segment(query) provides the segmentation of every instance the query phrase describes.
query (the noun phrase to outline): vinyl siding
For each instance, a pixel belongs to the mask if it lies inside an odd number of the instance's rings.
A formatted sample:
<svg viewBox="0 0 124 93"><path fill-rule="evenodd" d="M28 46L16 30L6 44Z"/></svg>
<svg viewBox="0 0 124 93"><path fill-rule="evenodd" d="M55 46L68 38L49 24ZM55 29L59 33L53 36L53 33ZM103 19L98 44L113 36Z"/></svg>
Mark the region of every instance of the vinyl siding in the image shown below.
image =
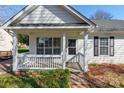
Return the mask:
<svg viewBox="0 0 124 93"><path fill-rule="evenodd" d="M92 63L99 63L97 64L104 63L114 63L112 64L120 63L124 63L124 33L118 34L120 33L116 34L112 34L114 33L109 34L105 33L106 34L89 34L88 39L88 41L86 43L87 47L86 48L86 60L89 64ZM61 30L59 31L53 30L51 34L51 31L40 31L36 33L36 31L33 32L30 36L30 51L32 54L36 54L36 38L39 37L62 37L62 34L65 33L66 33L66 37L69 38L76 38L77 40L77 51L79 51L83 53L83 35L79 34L83 31L77 31L79 30L74 31L73 29L73 31ZM109 36L107 37L113 36L115 37L114 44L115 42L114 47L115 51L114 52L114 56L94 56L94 47L93 43L94 43L93 37L95 36Z"/></svg>
<svg viewBox="0 0 124 93"><path fill-rule="evenodd" d="M46 5L44 6L40 6L34 10L34 11L27 15L24 19L19 22L19 23L23 24L22 23L24 24L25 23L31 24L29 23L81 23L79 19L78 19L74 16L73 16L62 8L62 6L59 6L55 5L57 6L51 5Z"/></svg>
<svg viewBox="0 0 124 93"><path fill-rule="evenodd" d="M12 41L12 37L9 33L8 35L8 32L4 31L6 30L0 29L0 51L12 51L12 43L13 39Z"/></svg>
<svg viewBox="0 0 124 93"><path fill-rule="evenodd" d="M114 51L114 56L108 56L110 55L106 56L99 56L101 55L97 56L94 56L94 51L93 47L94 48L93 44L94 40L93 42L93 36L95 35L90 36L88 42L88 48L86 54L88 55L86 55L88 63L90 64L91 63L100 63L98 64L103 63L111 63L115 64L120 63L124 63L124 38L123 34L121 35L117 34L119 35L112 34L114 35L110 34L112 35L104 35L110 37L110 36L114 36L115 37L114 44L115 42L114 47L115 50ZM96 35L99 36L105 36L103 35Z"/></svg>

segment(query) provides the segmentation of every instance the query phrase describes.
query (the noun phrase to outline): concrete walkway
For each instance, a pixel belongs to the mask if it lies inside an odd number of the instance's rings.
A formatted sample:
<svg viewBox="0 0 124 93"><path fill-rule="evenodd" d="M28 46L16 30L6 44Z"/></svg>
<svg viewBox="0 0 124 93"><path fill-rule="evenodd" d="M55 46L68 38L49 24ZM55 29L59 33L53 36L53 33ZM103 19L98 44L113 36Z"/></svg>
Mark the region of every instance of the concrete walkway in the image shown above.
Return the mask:
<svg viewBox="0 0 124 93"><path fill-rule="evenodd" d="M114 87L103 82L94 78L89 77L87 74L88 73L80 72L71 72L71 87L74 88L114 88Z"/></svg>
<svg viewBox="0 0 124 93"><path fill-rule="evenodd" d="M70 70L71 74L71 87L74 88L107 88L105 87L109 88L107 87L114 87L112 86L111 86L107 84L106 85L103 81L102 83L101 81L94 78L91 78L88 74L83 72L78 64L79 63L69 63L68 65L67 63L67 68Z"/></svg>
<svg viewBox="0 0 124 93"><path fill-rule="evenodd" d="M87 80L83 72L75 73L77 72L71 72L71 82L72 86L70 87L75 88L93 88L98 87L96 86Z"/></svg>

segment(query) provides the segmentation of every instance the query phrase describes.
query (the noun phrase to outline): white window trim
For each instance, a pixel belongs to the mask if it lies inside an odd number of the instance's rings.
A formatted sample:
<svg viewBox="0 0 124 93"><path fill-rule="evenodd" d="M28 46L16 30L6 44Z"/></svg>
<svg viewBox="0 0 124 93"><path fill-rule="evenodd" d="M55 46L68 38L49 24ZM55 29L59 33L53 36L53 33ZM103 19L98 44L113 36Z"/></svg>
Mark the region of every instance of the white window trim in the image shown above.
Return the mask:
<svg viewBox="0 0 124 93"><path fill-rule="evenodd" d="M60 44L60 54L53 54L53 49L55 48L59 48L59 47L53 47L53 41L52 43L52 47L48 47L51 48L52 48L52 54L44 54L46 53L44 52L43 54L39 54L37 55L50 56L52 55L53 56L56 55L54 56L59 55L60 57L61 53L61 49L62 49L61 45L62 47L61 43ZM59 42L62 42L61 37L36 37L39 38L52 38L52 42L53 40L53 38L60 38L60 40L61 41ZM44 47L43 48L45 52L45 45L44 43ZM37 43L36 45L36 53L37 51ZM36 42L37 42L37 41L36 40Z"/></svg>

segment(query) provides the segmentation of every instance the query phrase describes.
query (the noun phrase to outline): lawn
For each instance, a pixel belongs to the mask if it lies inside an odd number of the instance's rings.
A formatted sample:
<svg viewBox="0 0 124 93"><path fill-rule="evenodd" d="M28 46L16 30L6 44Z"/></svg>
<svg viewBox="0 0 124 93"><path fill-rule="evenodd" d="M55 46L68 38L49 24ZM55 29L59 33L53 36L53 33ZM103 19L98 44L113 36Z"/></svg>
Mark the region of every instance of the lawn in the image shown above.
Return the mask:
<svg viewBox="0 0 124 93"><path fill-rule="evenodd" d="M57 70L52 70L38 71L34 70L36 71L30 71L32 70L28 71L24 72L25 71L21 72L17 72L16 74L9 74L0 76L0 88L66 88L70 87L70 74L69 70L55 69Z"/></svg>
<svg viewBox="0 0 124 93"><path fill-rule="evenodd" d="M124 64L115 64L117 65L113 64L98 64L100 65L96 64L90 64L89 67L89 71L87 73L90 79L90 80L95 81L96 84L100 82L103 84L105 84L106 87L116 87L121 88L119 87L124 87Z"/></svg>

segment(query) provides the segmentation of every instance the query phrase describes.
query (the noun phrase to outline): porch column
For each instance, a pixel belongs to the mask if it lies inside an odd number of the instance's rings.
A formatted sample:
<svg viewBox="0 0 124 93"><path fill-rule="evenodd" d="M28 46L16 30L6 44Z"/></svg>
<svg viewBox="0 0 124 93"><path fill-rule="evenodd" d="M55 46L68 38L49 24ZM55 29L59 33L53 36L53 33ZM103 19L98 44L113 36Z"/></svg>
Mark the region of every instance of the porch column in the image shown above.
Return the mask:
<svg viewBox="0 0 124 93"><path fill-rule="evenodd" d="M62 59L63 62L63 69L67 68L66 67L66 62L65 64L66 58L66 34L63 34L62 39L62 52L63 50L62 57L63 61Z"/></svg>
<svg viewBox="0 0 124 93"><path fill-rule="evenodd" d="M13 71L17 71L17 62L18 52L17 48L18 50L17 43L17 36L16 32L13 32L13 47L12 51L13 57Z"/></svg>
<svg viewBox="0 0 124 93"><path fill-rule="evenodd" d="M88 37L88 33L86 32L84 32L84 33L83 39L84 38L83 42L84 40L83 44L84 42L83 46L84 44L83 49L84 59L83 57L84 61L83 59L84 67L83 68L84 72L88 71L88 64L86 50L87 52L87 45Z"/></svg>

